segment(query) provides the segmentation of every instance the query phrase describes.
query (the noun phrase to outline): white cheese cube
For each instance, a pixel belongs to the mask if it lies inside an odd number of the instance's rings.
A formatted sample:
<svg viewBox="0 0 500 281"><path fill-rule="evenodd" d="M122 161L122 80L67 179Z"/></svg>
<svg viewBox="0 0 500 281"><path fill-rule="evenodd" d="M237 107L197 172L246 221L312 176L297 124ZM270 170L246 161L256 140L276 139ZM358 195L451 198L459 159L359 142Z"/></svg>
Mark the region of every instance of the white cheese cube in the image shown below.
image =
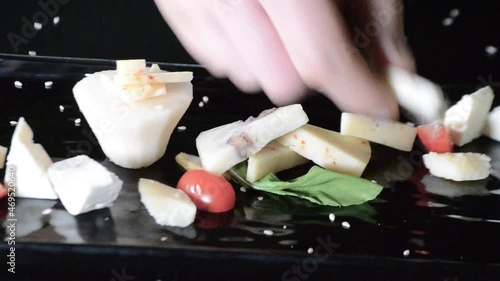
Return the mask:
<svg viewBox="0 0 500 281"><path fill-rule="evenodd" d="M245 160L259 151L271 141L287 133L292 131L308 122L308 118L300 104L294 104L289 106L267 110L263 112L256 118L251 117L245 122L239 121L200 133L196 140L196 145L204 168L209 171L217 175L221 175L235 165Z"/></svg>
<svg viewBox="0 0 500 281"><path fill-rule="evenodd" d="M81 155L55 163L49 167L48 172L50 179L52 182L55 190L64 206L69 213L74 216L91 211L108 207L116 200L122 187L123 182L114 174L110 172L103 166L99 163L85 155Z"/></svg>
<svg viewBox="0 0 500 281"><path fill-rule="evenodd" d="M5 174L5 182L6 184L12 181L12 176L14 176L16 196L20 197L40 199L57 199L58 197L54 191L51 183L47 174L47 169L53 162L42 146L33 142L33 132L22 116L18 122L12 138L10 150L7 159L7 170L12 171Z"/></svg>
<svg viewBox="0 0 500 281"><path fill-rule="evenodd" d="M362 115L347 113L342 113L341 122L341 134L358 137L403 151L411 151L417 134L417 129L413 126L390 120L384 120Z"/></svg>
<svg viewBox="0 0 500 281"><path fill-rule="evenodd" d="M186 227L195 221L196 207L189 197L183 191L163 184L153 180L145 179L141 178L138 185L141 201L144 205L157 224L164 226L169 226Z"/></svg>
<svg viewBox="0 0 500 281"><path fill-rule="evenodd" d="M287 134L276 140L283 145L288 147L304 157L311 160L318 165L326 169L355 176L361 176L371 157L371 149L368 141L355 137L342 135L336 132L311 125L307 124L298 129Z"/></svg>
<svg viewBox="0 0 500 281"><path fill-rule="evenodd" d="M500 106L498 106L490 113L487 119L485 127L484 126L483 134L488 137L499 142L500 142Z"/></svg>
<svg viewBox="0 0 500 281"><path fill-rule="evenodd" d="M116 65L117 73L120 75L126 75L144 73L146 70L146 61L143 59L133 59L131 60L118 60L116 61Z"/></svg>
<svg viewBox="0 0 500 281"><path fill-rule="evenodd" d="M248 163L246 179L250 182L253 182L261 179L270 173L276 173L308 162L308 160L289 148L280 144L276 141L272 141L257 153L253 155L248 159Z"/></svg>
<svg viewBox="0 0 500 281"><path fill-rule="evenodd" d="M494 97L492 88L488 86L480 89L472 94L468 95L464 95L458 103L451 107L446 111L444 123L449 129L455 144L459 146L462 146L481 136L482 131L485 126L489 111L490 111Z"/></svg>
<svg viewBox="0 0 500 281"><path fill-rule="evenodd" d="M424 164L432 175L443 178L456 181L467 181L478 180L486 178L489 176L491 169L491 163L490 165L491 158L483 154L475 153L436 153L432 152L423 156Z"/></svg>
<svg viewBox="0 0 500 281"><path fill-rule="evenodd" d="M3 169L5 165L5 162L8 148L7 150L7 148L0 145L0 169Z"/></svg>
<svg viewBox="0 0 500 281"><path fill-rule="evenodd" d="M410 119L414 120L417 124L429 124L443 119L447 107L443 93L440 87L432 82L420 76L410 73L406 70L395 67L390 67L388 71L388 81L394 92L400 105L405 111L411 115Z"/></svg>

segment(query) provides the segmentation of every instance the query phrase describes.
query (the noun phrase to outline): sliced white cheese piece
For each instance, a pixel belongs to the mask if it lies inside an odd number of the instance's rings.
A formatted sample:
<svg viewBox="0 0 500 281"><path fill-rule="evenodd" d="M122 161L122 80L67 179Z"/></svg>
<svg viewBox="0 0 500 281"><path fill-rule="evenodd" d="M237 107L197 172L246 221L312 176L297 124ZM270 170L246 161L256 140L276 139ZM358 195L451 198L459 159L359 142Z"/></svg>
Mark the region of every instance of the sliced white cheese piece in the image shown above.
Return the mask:
<svg viewBox="0 0 500 281"><path fill-rule="evenodd" d="M120 75L126 75L144 73L146 70L146 61L143 59L133 59L131 60L118 60L116 61L116 65L117 73Z"/></svg>
<svg viewBox="0 0 500 281"><path fill-rule="evenodd" d="M192 83L187 83L166 84L168 95L162 95L133 103L129 103L119 98L124 92L107 84L111 80L101 78L101 76L109 78L116 74L116 71L103 71L91 75L78 82L73 89L74 96L79 107L90 126L106 156L117 165L127 168L140 168L149 166L163 156L172 133L181 118L186 111L193 98Z"/></svg>
<svg viewBox="0 0 500 281"><path fill-rule="evenodd" d="M196 206L182 190L176 189L153 180L140 178L138 186L141 200L151 216L153 217L157 224L164 226L169 226L186 227L194 222L196 213Z"/></svg>
<svg viewBox="0 0 500 281"><path fill-rule="evenodd" d="M7 148L0 145L0 169L3 169L5 165L5 162L8 148L7 150Z"/></svg>
<svg viewBox="0 0 500 281"><path fill-rule="evenodd" d="M261 179L270 173L276 173L308 162L308 160L289 148L280 144L276 141L272 141L257 153L249 157L246 178L250 183Z"/></svg>
<svg viewBox="0 0 500 281"><path fill-rule="evenodd" d="M263 112L256 118L251 117L245 121L239 121L202 132L196 139L197 148L204 168L214 174L221 175L235 165L245 160L259 151L272 140L294 130L308 122L308 118L300 104L294 104L289 106L267 110Z"/></svg>
<svg viewBox="0 0 500 281"><path fill-rule="evenodd" d="M446 111L444 123L449 129L455 144L459 146L462 146L481 136L482 131L485 126L489 111L490 111L494 97L492 88L488 86L480 89L472 94L468 95L464 95L458 103L451 107Z"/></svg>
<svg viewBox="0 0 500 281"><path fill-rule="evenodd" d="M101 164L85 155L82 155L57 162L48 168L48 174L56 192L63 205L70 214L75 216L84 213L108 207L116 200L122 187L123 182L114 174L110 172Z"/></svg>
<svg viewBox="0 0 500 281"><path fill-rule="evenodd" d="M488 137L499 142L500 142L500 106L499 106L492 110L487 119L486 124L483 131L483 134Z"/></svg>
<svg viewBox="0 0 500 281"><path fill-rule="evenodd" d="M413 126L390 120L386 120L378 119L367 116L349 113L342 113L341 122L341 134L358 137L403 151L411 151L417 134L417 129Z"/></svg>
<svg viewBox="0 0 500 281"><path fill-rule="evenodd" d="M388 70L388 81L396 96L401 107L410 115L409 118L419 124L429 124L438 121L442 121L447 107L442 90L439 86L428 80L422 77L399 68L395 67L390 67Z"/></svg>
<svg viewBox="0 0 500 281"><path fill-rule="evenodd" d="M134 85L143 84L174 83L191 82L193 78L193 73L185 71L183 72L168 72L164 71L155 73L150 70L150 72L145 74L116 75L114 76L113 81L120 85Z"/></svg>
<svg viewBox="0 0 500 281"><path fill-rule="evenodd" d="M491 158L483 154L475 153L434 153L432 152L423 156L424 163L425 165L432 175L443 178L456 181L467 181L478 180L486 178L489 176L491 168L491 163L490 165Z"/></svg>
<svg viewBox="0 0 500 281"><path fill-rule="evenodd" d="M336 132L328 130L312 125L307 124L277 139L277 141L283 145L288 147L304 157L311 160L318 165L326 169L355 176L361 176L371 157L371 149L368 141L355 137L342 135Z"/></svg>
<svg viewBox="0 0 500 281"><path fill-rule="evenodd" d="M33 132L22 116L18 122L12 138L10 150L7 159L7 172L5 174L5 184L12 182L12 177L14 177L16 196L20 197L40 199L57 199L58 197L54 191L46 170L53 162L43 147L39 144L33 143Z"/></svg>

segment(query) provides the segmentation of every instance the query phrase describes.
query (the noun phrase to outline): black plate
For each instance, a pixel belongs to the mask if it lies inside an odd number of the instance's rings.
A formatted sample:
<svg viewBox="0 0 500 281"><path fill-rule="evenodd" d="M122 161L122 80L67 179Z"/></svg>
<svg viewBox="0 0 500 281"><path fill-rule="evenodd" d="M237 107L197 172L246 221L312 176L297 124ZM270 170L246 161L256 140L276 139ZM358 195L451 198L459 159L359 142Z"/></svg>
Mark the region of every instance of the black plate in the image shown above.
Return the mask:
<svg viewBox="0 0 500 281"><path fill-rule="evenodd" d="M372 160L363 177L380 182L385 188L378 199L363 205L343 208L314 206L301 201L248 190L244 192L236 185L237 203L233 211L222 214L198 214L196 222L185 229L157 226L140 202L137 186L139 177L151 178L173 186L184 172L175 164L174 155L180 152L196 153L194 140L200 131L257 114L273 105L262 95L245 95L238 92L227 80L216 80L196 65L159 65L168 70L190 70L195 72L195 99L179 124L188 127L184 132L174 131L166 155L150 168L130 171L119 167L107 160L73 99L71 88L84 74L115 67L113 61L14 56L2 55L0 62L0 144L8 147L14 128L10 123L23 115L34 130L36 142L40 142L55 161L84 153L101 162L125 182L122 192L112 207L73 217L65 211L60 202L48 200L17 199L15 208L16 224L15 245L17 276L55 280L53 276L62 272L71 272L71 280L84 279L93 274L92 280L110 280L123 272L137 280L170 280L189 279L204 273L214 278L305 280L324 277L360 280L374 279L393 280L462 280L500 276L500 197L489 192L500 188L499 179L494 177L472 184L455 184L431 177L422 166L421 156L424 151L418 143L410 154L374 145ZM340 114L330 102L318 95L302 103L313 124L335 130L339 129ZM500 171L500 144L483 137L459 150L487 153L492 159L496 176ZM10 222L5 219L7 199L0 200L2 213L0 236L5 242L10 233L6 227ZM452 101L476 88L445 86L445 90ZM209 101L203 108L198 105L204 95L209 97ZM45 89L44 81L54 81L52 89ZM14 87L16 79L24 84L22 90ZM328 220L331 213L336 215L335 223ZM10 246L3 242L0 246L5 252ZM347 221L351 226L347 230L340 225ZM75 118L82 118L80 126L75 126ZM50 214L42 215L45 209L53 209ZM265 235L263 230L271 230L274 235Z"/></svg>

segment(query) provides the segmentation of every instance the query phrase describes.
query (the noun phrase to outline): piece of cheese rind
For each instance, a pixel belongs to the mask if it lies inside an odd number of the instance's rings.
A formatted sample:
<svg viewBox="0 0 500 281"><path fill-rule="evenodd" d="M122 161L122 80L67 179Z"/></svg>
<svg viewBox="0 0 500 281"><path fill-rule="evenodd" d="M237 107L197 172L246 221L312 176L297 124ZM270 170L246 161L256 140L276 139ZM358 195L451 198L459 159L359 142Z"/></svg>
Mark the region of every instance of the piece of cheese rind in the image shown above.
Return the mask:
<svg viewBox="0 0 500 281"><path fill-rule="evenodd" d="M149 166L158 160L164 155L172 133L189 106L193 98L193 89L191 83L175 83L165 85L168 94L130 103L122 99L123 91L114 87L111 77L116 74L116 71L103 71L91 75L78 82L73 89L75 99L82 113L90 126L106 156L113 162L121 167L136 169Z"/></svg>
<svg viewBox="0 0 500 281"><path fill-rule="evenodd" d="M411 151L417 134L417 128L411 125L389 120L378 119L363 115L348 113L342 113L341 122L341 134L353 136L361 138L380 144L400 150L405 151Z"/></svg>
<svg viewBox="0 0 500 281"><path fill-rule="evenodd" d="M308 162L309 160L287 147L282 145L276 141L272 141L257 153L249 157L248 162L246 178L249 182L254 182L261 179L271 173L277 173Z"/></svg>
<svg viewBox="0 0 500 281"><path fill-rule="evenodd" d="M221 175L235 165L242 162L259 151L266 145L274 139L292 131L307 123L309 119L300 104L296 104L278 108L263 111L257 118L251 117L246 121L239 121L211 129L200 133L196 140L196 146L204 168L208 171L217 175Z"/></svg>
<svg viewBox="0 0 500 281"><path fill-rule="evenodd" d="M368 141L360 138L342 135L336 132L311 125L307 124L277 139L277 141L283 145L288 147L304 157L311 160L318 165L328 170L355 176L361 176L367 165L371 157L371 148Z"/></svg>
<svg viewBox="0 0 500 281"><path fill-rule="evenodd" d="M120 75L124 75L137 74L144 73L146 70L146 61L143 59L133 59L129 60L118 60L116 61L116 65L117 73Z"/></svg>
<svg viewBox="0 0 500 281"><path fill-rule="evenodd" d="M433 176L439 177L455 181L466 181L479 180L487 178L491 171L491 158L486 155L477 153L436 153L432 152L423 156L423 160L426 167Z"/></svg>
<svg viewBox="0 0 500 281"><path fill-rule="evenodd" d="M195 221L196 207L187 194L182 191L160 183L156 181L140 178L138 187L141 199L141 201L144 205L157 224L164 226L169 226L186 227Z"/></svg>
<svg viewBox="0 0 500 281"><path fill-rule="evenodd" d="M58 198L48 177L47 170L53 163L50 157L42 146L33 142L33 132L22 116L18 122L12 138L11 145L7 159L5 178L5 183L11 187L10 183L14 178L15 192L16 197L40 199L56 199Z"/></svg>
<svg viewBox="0 0 500 281"><path fill-rule="evenodd" d="M120 192L123 183L114 173L110 172L103 166L99 163L85 155L81 155L54 163L48 169L48 174L56 192L63 205L70 214L75 216L84 213L108 207L116 200Z"/></svg>
<svg viewBox="0 0 500 281"><path fill-rule="evenodd" d="M483 131L483 135L484 135L496 141L500 142L500 105L492 110L487 119L486 124Z"/></svg>
<svg viewBox="0 0 500 281"><path fill-rule="evenodd" d="M7 148L0 145L0 169L3 169L5 166L5 162L8 148L7 150Z"/></svg>
<svg viewBox="0 0 500 281"><path fill-rule="evenodd" d="M444 122L445 126L449 129L455 144L459 146L462 146L481 136L483 130L486 124L486 121L493 102L494 96L492 88L488 86L480 89L469 95L464 95L458 103L449 108L446 112Z"/></svg>
<svg viewBox="0 0 500 281"><path fill-rule="evenodd" d="M114 76L113 79L114 82L119 85L129 85L152 84L161 84L174 83L191 82L193 79L193 73L188 71L180 72L169 72L163 71L161 72L153 72L142 74L118 75L120 74Z"/></svg>
<svg viewBox="0 0 500 281"><path fill-rule="evenodd" d="M432 123L442 121L447 106L442 89L437 85L430 81L422 77L399 68L395 67L390 67L388 70L388 82L396 96L401 107L411 116L408 117L419 125Z"/></svg>

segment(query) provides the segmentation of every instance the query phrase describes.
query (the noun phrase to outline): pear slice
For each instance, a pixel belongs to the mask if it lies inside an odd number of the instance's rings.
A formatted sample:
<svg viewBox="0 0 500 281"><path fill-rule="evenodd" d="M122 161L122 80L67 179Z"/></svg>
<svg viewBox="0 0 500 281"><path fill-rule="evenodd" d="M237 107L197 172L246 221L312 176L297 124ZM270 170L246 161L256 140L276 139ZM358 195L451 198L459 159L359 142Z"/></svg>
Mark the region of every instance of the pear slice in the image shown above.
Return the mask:
<svg viewBox="0 0 500 281"><path fill-rule="evenodd" d="M114 163L125 168L135 169L149 166L161 158L164 154L171 135L183 115L189 106L193 98L192 84L190 82L166 84L164 86L168 94L131 102L123 99L124 91L112 83L112 78L118 71L103 71L92 74L78 82L73 89L74 96L81 111L89 124L106 156Z"/></svg>
<svg viewBox="0 0 500 281"><path fill-rule="evenodd" d="M281 136L294 130L307 123L309 119L300 104L296 104L284 107L270 109L263 112L256 118L251 117L245 121L239 121L225 125L200 133L196 140L196 144L200 158L204 168L208 171L217 175L221 175L235 165L247 159L258 152L271 141Z"/></svg>
<svg viewBox="0 0 500 281"><path fill-rule="evenodd" d="M5 176L5 181L6 185L11 186L10 182L14 182L16 196L19 197L41 199L57 199L58 197L53 188L48 176L47 170L53 163L50 157L42 146L33 142L34 133L22 116L18 122L12 138L10 150L7 159L7 166Z"/></svg>

